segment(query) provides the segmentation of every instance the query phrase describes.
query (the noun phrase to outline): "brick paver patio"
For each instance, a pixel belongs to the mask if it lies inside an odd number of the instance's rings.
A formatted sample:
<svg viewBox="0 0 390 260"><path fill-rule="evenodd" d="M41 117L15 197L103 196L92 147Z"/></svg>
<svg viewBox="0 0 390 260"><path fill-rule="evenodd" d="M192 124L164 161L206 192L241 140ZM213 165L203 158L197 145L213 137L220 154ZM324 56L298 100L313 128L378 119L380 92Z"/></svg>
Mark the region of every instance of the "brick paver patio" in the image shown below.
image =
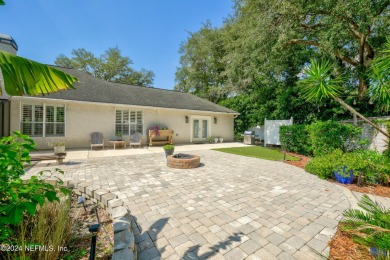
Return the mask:
<svg viewBox="0 0 390 260"><path fill-rule="evenodd" d="M133 216L139 259L203 259L318 259L329 253L328 241L335 232L343 210L351 207L346 197L337 186L307 173L303 170L283 163L233 155L210 150L190 152L201 156L201 168L184 170L167 168L164 154L149 154L81 160L73 160L60 167L65 171L65 179L86 180L109 189L125 201ZM30 169L28 175L47 168L45 163L41 163Z"/></svg>

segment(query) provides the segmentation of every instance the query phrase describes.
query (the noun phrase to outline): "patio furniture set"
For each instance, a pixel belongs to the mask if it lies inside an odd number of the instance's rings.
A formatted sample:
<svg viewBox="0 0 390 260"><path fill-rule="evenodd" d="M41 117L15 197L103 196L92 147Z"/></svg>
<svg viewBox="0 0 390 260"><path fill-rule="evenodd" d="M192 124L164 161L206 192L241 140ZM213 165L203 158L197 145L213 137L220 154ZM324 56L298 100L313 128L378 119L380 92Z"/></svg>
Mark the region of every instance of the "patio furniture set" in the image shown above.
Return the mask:
<svg viewBox="0 0 390 260"><path fill-rule="evenodd" d="M126 148L127 144L128 143L130 147L135 146L141 147L142 137L143 136L139 133L133 133L127 140L123 140L123 136L121 140L108 140L109 145L109 146L113 146L114 150L115 149L120 146ZM91 150L95 147L102 147L104 150L105 143L107 140L105 140L102 133L98 132L93 132L91 135L90 144L91 142Z"/></svg>

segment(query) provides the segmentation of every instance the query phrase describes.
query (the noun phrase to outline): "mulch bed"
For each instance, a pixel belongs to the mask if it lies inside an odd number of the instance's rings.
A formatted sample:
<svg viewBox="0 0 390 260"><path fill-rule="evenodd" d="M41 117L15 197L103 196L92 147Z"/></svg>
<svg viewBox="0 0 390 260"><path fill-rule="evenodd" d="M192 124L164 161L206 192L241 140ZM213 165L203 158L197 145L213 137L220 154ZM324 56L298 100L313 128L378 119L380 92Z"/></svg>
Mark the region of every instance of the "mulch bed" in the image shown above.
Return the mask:
<svg viewBox="0 0 390 260"><path fill-rule="evenodd" d="M379 185L373 185L358 187L357 184L352 184L346 185L348 184L342 184L335 182L335 184L345 187L353 191L369 194L376 195L384 197L390 198L390 187Z"/></svg>
<svg viewBox="0 0 390 260"><path fill-rule="evenodd" d="M286 163L303 169L310 159L310 158L303 155L296 154L294 153L288 153L290 152L286 153L290 156L295 157L300 159L297 161L288 161L290 160L283 161ZM284 151L281 152L284 153Z"/></svg>
<svg viewBox="0 0 390 260"><path fill-rule="evenodd" d="M367 247L354 242L350 236L346 232L342 231L342 223L339 223L337 231L335 235L329 243L330 249L330 254L329 259L334 260L366 260L375 259L369 252ZM349 184L349 185L337 183L336 181L333 181L334 184L340 185L345 187L353 191L370 194L377 195L390 198L390 187L378 185L374 185L368 186L358 187L357 184ZM300 159L299 161L285 161L285 163L304 169L305 165L309 162L310 158L305 156L293 153L287 153L288 155L296 157Z"/></svg>
<svg viewBox="0 0 390 260"><path fill-rule="evenodd" d="M91 241L91 234L89 231L89 226L98 223L97 217L95 211L95 207L97 210L101 226L101 227L97 237L96 252L96 259L101 259L105 260L111 259L112 255L114 241L113 234L114 234L113 230L112 221L109 214L99 205L93 203L89 199L84 202L85 208L84 208L83 204L78 204L78 197L74 195L72 198L72 205L70 213L70 217L73 219L72 232L72 242L68 249L74 257L73 259L87 260L89 257Z"/></svg>
<svg viewBox="0 0 390 260"><path fill-rule="evenodd" d="M346 232L342 231L343 224L341 222L338 227L338 230L336 234L329 243L330 249L330 254L329 259L334 260L365 260L376 259L370 255L368 248L362 245L355 243L352 239Z"/></svg>
<svg viewBox="0 0 390 260"><path fill-rule="evenodd" d="M381 196L390 198L390 187L386 186L378 185L367 185L360 187L356 185L358 184L341 184L335 181L332 181L333 183L347 188L353 191L369 194ZM301 160L297 161L284 161L285 163L304 169L305 165L310 161L310 158L305 156L293 153L287 153L288 155L299 158Z"/></svg>

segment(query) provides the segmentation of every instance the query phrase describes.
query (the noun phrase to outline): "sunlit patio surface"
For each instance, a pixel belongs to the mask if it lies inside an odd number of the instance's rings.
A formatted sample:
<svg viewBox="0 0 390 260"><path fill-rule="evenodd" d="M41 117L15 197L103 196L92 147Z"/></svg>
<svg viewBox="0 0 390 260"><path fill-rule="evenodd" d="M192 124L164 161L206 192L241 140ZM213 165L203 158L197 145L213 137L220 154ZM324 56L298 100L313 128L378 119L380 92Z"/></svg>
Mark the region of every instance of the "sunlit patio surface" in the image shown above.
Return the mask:
<svg viewBox="0 0 390 260"><path fill-rule="evenodd" d="M66 148L66 157L65 162L70 160L95 158L117 156L121 156L143 154L164 153L163 146L144 146L141 148L129 148L128 146L125 148L116 148L105 146L105 149L94 148L92 151L88 146L88 148L70 149ZM175 144L175 153L200 150L207 150L217 148L234 147L238 147L247 146L242 143L236 142L228 142L224 143L202 144ZM44 154L53 154L53 150L51 149L49 150L39 150L31 153L31 155Z"/></svg>

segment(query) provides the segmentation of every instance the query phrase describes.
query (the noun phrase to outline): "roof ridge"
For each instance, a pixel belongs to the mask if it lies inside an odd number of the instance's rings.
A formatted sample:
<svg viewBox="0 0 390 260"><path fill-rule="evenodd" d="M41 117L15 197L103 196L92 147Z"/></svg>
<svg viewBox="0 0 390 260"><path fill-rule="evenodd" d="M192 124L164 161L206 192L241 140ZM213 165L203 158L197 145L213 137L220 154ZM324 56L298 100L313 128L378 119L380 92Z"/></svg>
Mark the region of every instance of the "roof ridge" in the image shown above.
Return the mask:
<svg viewBox="0 0 390 260"><path fill-rule="evenodd" d="M57 65L48 64L44 64L48 66L61 68L73 70L77 70L77 71L93 77L96 79L111 83L124 85L137 87L153 89L168 91L177 92L177 93L192 94L187 92L183 92L173 89L166 89L153 86L148 86L136 85L125 83L112 81L108 81L95 77L94 76L84 72L84 71L75 68L71 68Z"/></svg>
<svg viewBox="0 0 390 260"><path fill-rule="evenodd" d="M74 90L79 93L75 96L74 91L63 91L61 95L56 93L48 94L48 98L53 97L57 97L61 99L109 103L128 104L147 106L184 109L229 113L238 113L235 111L193 94L176 90L172 90L152 87L142 86L103 80L104 79L99 79L81 70L54 65L49 65L71 75L78 77L81 84ZM108 89L112 86L112 90Z"/></svg>

